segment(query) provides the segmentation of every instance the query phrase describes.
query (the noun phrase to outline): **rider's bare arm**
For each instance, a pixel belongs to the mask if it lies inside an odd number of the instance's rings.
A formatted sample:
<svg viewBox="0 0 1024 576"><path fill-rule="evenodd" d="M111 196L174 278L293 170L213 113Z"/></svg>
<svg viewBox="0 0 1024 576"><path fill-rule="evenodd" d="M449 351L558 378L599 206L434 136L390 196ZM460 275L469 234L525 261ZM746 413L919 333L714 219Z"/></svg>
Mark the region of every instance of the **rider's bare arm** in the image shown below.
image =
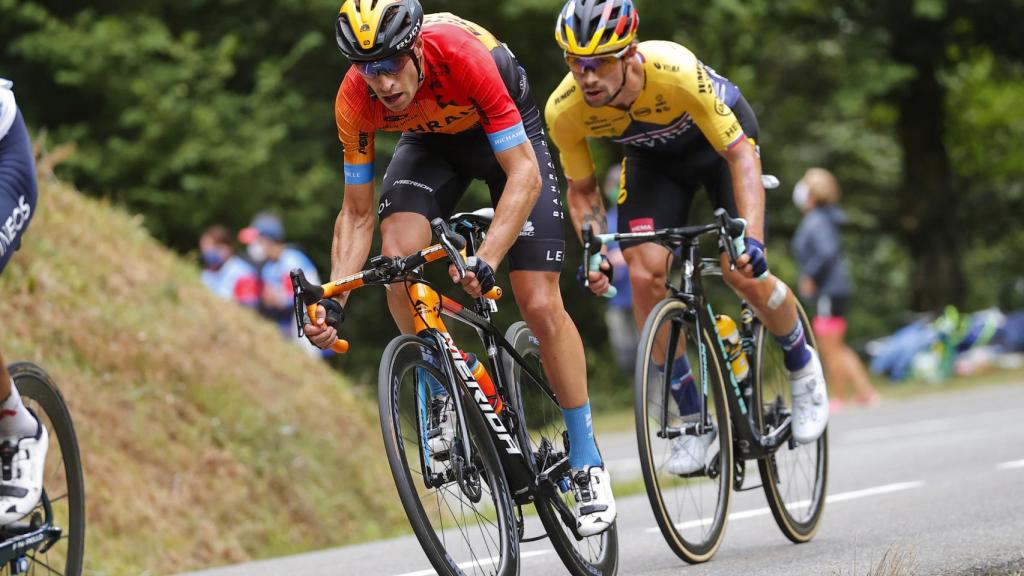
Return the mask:
<svg viewBox="0 0 1024 576"><path fill-rule="evenodd" d="M362 184L346 184L341 209L336 220L332 245L332 266L331 279L337 279L360 271L369 254L376 220L373 182ZM337 298L344 304L349 294L347 292Z"/></svg>
<svg viewBox="0 0 1024 576"><path fill-rule="evenodd" d="M512 245L517 239L529 215L540 195L541 179L537 159L531 144L527 141L506 150L494 154L507 175L507 181L501 197L495 209L495 214L486 239L477 252L477 256L496 269Z"/></svg>
<svg viewBox="0 0 1024 576"><path fill-rule="evenodd" d="M571 218L578 237L581 237L582 225L589 223L595 234L608 232L606 212L598 185L595 177L591 175L580 179L569 180L567 199Z"/></svg>
<svg viewBox="0 0 1024 576"><path fill-rule="evenodd" d="M760 159L752 142L748 140L739 143L728 150L722 153L729 165L733 186L735 200L739 216L747 220L746 235L763 242L764 238L763 219L765 208L765 194L761 179L761 164Z"/></svg>

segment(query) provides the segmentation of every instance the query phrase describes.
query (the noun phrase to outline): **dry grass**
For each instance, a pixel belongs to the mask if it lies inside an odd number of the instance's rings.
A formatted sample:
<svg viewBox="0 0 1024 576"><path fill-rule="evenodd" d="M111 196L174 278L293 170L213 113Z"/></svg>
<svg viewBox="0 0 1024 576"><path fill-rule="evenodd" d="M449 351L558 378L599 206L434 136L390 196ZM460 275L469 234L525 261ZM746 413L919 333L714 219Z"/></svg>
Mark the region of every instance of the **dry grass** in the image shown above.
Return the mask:
<svg viewBox="0 0 1024 576"><path fill-rule="evenodd" d="M339 376L284 342L273 327L251 313L214 299L200 284L196 268L163 249L144 232L141 221L54 182L41 187L40 203L22 249L0 279L0 347L7 360L33 360L47 369L63 389L76 421L86 469L88 518L87 568L91 574L159 574L310 549L380 536L405 526L382 451L375 410Z"/></svg>
<svg viewBox="0 0 1024 576"><path fill-rule="evenodd" d="M918 574L915 554L911 548L894 545L885 551L881 558L866 571L862 572L856 565L848 572L844 570L836 570L832 576L878 576L914 576Z"/></svg>

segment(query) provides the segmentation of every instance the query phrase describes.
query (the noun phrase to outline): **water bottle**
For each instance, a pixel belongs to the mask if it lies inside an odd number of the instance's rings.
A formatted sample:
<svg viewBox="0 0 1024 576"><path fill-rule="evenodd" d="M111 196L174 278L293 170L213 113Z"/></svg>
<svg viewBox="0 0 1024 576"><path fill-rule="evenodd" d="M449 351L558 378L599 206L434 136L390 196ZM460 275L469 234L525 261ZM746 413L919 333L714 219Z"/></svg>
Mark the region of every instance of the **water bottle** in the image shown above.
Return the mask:
<svg viewBox="0 0 1024 576"><path fill-rule="evenodd" d="M473 376L488 399L495 412L500 414L503 409L503 402L501 398L498 394L494 384L484 366L473 353L464 353L465 360Z"/></svg>
<svg viewBox="0 0 1024 576"><path fill-rule="evenodd" d="M725 349L726 355L731 367L732 372L738 382L745 380L749 373L749 366L747 356L741 344L740 337L736 324L733 319L726 315L718 315L716 318L716 329Z"/></svg>

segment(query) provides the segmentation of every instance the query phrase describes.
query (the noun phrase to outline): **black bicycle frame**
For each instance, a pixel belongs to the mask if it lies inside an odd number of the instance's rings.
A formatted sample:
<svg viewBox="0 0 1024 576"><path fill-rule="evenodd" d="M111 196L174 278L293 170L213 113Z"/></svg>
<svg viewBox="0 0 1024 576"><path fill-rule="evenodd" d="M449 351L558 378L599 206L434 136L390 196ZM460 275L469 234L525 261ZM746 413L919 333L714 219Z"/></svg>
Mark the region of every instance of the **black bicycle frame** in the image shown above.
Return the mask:
<svg viewBox="0 0 1024 576"><path fill-rule="evenodd" d="M699 349L699 360L704 392L701 396L701 421L677 431L667 428L667 407L670 400L669 386L672 371L666 366L664 387L662 430L659 435L669 437L685 434L699 435L704 433L708 425L706 385L709 367L706 346L701 335L703 326L710 326L718 345L717 350L709 351L717 356L722 378L727 383L731 393L725 394L730 414L743 416L733 418L735 442L743 459L757 459L771 454L791 438L791 416L787 415L781 424L769 434L760 434L753 410L757 405L753 396L753 368L744 381L738 381L729 364L723 343L717 333L713 311L704 294L702 280L705 271L719 268L714 261L707 261L699 257L699 236L685 238L683 245L684 251L682 289L667 283L671 297L683 301L691 313ZM674 322L669 335L670 344L678 341L681 323ZM665 244L671 249L677 242Z"/></svg>
<svg viewBox="0 0 1024 576"><path fill-rule="evenodd" d="M484 345L488 358L489 374L506 407L499 416L518 443L518 453L508 450L506 442L492 426L485 427L498 452L514 500L518 505L532 502L539 492L554 489L550 479L559 477L569 470L567 456L545 470L538 470L530 449L528 435L522 432L525 428L525 416L517 412L519 408L511 400L509 380L501 354L504 354L540 386L542 391L557 403L556 397L544 378L533 369L505 338L491 320L493 302L483 298L477 299L474 311L447 297L440 295L441 313L475 329ZM463 398L473 399L474 395L457 369L453 358L448 353L448 341L437 329L428 329L418 335L433 342L444 359L443 366L449 381L459 383ZM474 406L484 418L489 418L478 401L456 402L456 409L462 422L468 422L463 411L468 406ZM467 254L472 255L475 248L474 234L467 234ZM463 442L468 456L470 445L466 437ZM555 506L561 504L560 499L554 498ZM560 512L571 514L569 510L560 508Z"/></svg>

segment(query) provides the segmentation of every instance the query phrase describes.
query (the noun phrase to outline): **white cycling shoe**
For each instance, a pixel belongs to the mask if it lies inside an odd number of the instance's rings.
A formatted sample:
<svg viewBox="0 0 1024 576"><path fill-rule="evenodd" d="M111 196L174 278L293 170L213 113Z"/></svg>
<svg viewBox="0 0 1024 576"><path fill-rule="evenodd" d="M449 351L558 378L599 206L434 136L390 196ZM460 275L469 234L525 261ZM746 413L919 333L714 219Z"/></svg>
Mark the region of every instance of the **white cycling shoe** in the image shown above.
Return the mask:
<svg viewBox="0 0 1024 576"><path fill-rule="evenodd" d="M828 422L830 409L824 372L817 352L808 345L812 358L804 368L789 373L793 403L792 416L792 434L797 443L804 444L816 441L823 434Z"/></svg>
<svg viewBox="0 0 1024 576"><path fill-rule="evenodd" d="M572 489L576 501L577 531L581 536L586 537L597 535L607 530L615 520L617 512L609 474L604 467L588 466L582 470L574 471L572 479Z"/></svg>
<svg viewBox="0 0 1024 576"><path fill-rule="evenodd" d="M18 521L29 515L38 504L42 494L45 464L49 441L47 429L37 422L38 428L35 436L5 440L0 445L0 525L5 526Z"/></svg>
<svg viewBox="0 0 1024 576"><path fill-rule="evenodd" d="M683 475L690 474L704 470L706 466L707 450L717 436L717 430L713 428L701 436L691 435L683 435L672 439L672 453L666 464L666 468L669 473L677 475Z"/></svg>

